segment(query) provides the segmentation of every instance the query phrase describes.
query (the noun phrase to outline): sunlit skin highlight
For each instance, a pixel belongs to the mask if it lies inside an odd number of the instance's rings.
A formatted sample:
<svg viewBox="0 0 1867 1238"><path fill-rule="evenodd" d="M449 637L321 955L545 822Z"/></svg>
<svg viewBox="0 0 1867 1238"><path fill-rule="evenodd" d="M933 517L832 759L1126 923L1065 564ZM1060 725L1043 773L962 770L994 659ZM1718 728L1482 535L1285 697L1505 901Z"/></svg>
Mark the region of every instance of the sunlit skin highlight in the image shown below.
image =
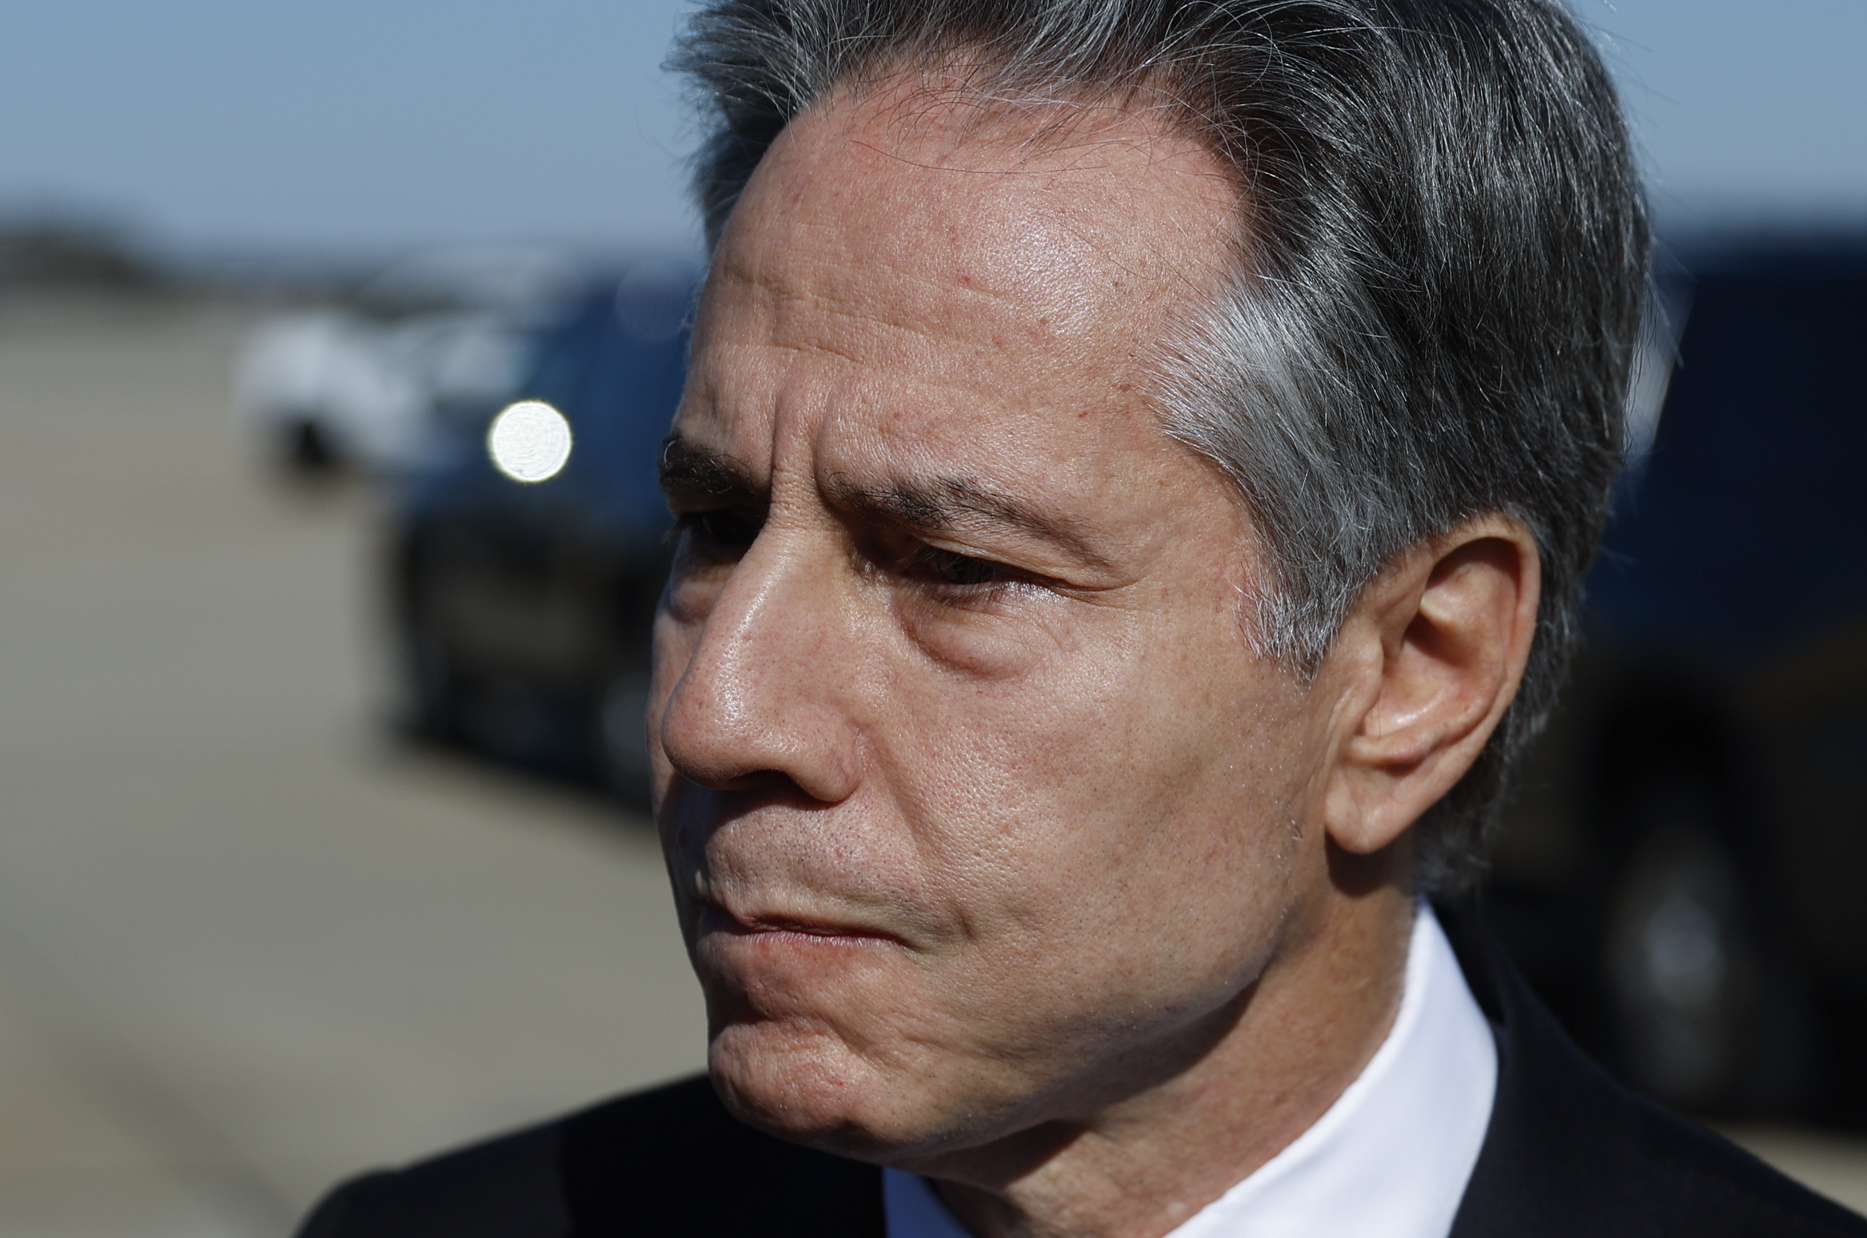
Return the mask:
<svg viewBox="0 0 1867 1238"><path fill-rule="evenodd" d="M660 826L684 931L708 1000L714 1083L742 1118L791 1139L936 1176L954 1211L978 1234L1162 1235L1276 1152L1324 1111L1377 1048L1397 1005L1411 911L1406 828L1476 756L1520 677L1536 600L1535 552L1520 526L1487 516L1404 558L1362 598L1320 675L1307 682L1253 648L1247 605L1267 584L1247 513L1217 469L1161 432L1152 378L1162 347L1222 280L1241 205L1229 176L1203 148L1130 111L1085 109L1056 131L1024 113L995 117L907 83L818 105L784 131L753 177L716 252L664 475L682 541L659 621L650 732Z"/></svg>

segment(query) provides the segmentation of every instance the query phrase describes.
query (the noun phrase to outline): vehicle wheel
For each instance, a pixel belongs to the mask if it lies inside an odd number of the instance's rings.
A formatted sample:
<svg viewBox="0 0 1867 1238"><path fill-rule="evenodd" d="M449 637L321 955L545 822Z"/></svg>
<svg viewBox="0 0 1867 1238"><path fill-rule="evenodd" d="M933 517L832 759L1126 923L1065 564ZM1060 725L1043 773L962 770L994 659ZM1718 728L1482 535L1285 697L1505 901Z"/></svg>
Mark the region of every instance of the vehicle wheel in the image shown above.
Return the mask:
<svg viewBox="0 0 1867 1238"><path fill-rule="evenodd" d="M282 466L291 474L304 477L326 477L338 471L344 459L328 433L315 419L304 418L290 421L281 426L279 456Z"/></svg>
<svg viewBox="0 0 1867 1238"><path fill-rule="evenodd" d="M622 803L645 811L650 803L650 771L647 748L646 714L648 705L649 677L642 673L620 673L611 678L598 698L593 729L599 773L604 784Z"/></svg>
<svg viewBox="0 0 1867 1238"><path fill-rule="evenodd" d="M1784 1111L1792 1106L1803 1064L1799 1033L1800 987L1761 931L1756 899L1726 841L1726 809L1714 784L1684 771L1664 771L1637 780L1627 793L1622 819L1637 842L1615 885L1606 930L1606 983L1622 1073L1633 1086L1670 1105L1695 1112L1737 1114Z"/></svg>
<svg viewBox="0 0 1867 1238"><path fill-rule="evenodd" d="M461 709L459 684L452 657L439 637L418 622L410 625L403 635L401 643L402 723L409 732L431 739L450 740L458 738Z"/></svg>

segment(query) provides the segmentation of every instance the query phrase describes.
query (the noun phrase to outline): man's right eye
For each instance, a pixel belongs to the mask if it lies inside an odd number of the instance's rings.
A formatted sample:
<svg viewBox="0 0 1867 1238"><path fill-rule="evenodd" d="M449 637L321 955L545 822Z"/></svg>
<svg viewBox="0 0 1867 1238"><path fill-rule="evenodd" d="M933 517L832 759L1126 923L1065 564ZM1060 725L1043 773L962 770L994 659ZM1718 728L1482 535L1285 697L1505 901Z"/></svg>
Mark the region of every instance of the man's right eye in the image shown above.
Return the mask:
<svg viewBox="0 0 1867 1238"><path fill-rule="evenodd" d="M677 520L677 527L690 541L716 553L740 554L750 547L762 528L762 518L745 512L731 509L683 513Z"/></svg>

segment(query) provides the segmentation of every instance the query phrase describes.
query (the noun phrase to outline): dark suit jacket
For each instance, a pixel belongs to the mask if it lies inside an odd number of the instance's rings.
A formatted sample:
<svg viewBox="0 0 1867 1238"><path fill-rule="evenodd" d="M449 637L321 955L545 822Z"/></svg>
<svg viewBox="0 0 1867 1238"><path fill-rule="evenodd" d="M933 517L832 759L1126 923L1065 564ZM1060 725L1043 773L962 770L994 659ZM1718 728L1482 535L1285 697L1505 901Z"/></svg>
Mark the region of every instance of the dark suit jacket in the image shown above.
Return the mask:
<svg viewBox="0 0 1867 1238"><path fill-rule="evenodd" d="M703 1077L596 1106L573 1116L398 1171L365 1176L335 1191L307 1221L300 1238L885 1238L880 1170L753 1132L726 1113ZM1867 1238L1867 1221L1807 1191L1723 1140L1664 1112L1619 1087L1572 1045L1473 916L1440 912L1473 992L1497 1032L1500 1055L1498 1093L1486 1138L1450 1238L1612 1238L1616 1236L1857 1235Z"/></svg>

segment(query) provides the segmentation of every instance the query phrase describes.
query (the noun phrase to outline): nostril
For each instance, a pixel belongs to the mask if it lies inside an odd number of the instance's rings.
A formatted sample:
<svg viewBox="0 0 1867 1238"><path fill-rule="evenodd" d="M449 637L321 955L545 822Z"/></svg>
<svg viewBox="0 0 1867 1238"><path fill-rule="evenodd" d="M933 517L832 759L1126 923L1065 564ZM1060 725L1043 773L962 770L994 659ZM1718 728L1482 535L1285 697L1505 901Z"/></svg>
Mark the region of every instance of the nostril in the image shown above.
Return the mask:
<svg viewBox="0 0 1867 1238"><path fill-rule="evenodd" d="M851 721L837 704L800 692L770 699L771 709L761 707L766 699L737 690L729 696L707 688L690 671L671 693L661 714L658 742L674 774L700 788L816 802L838 802L852 793L855 783L855 743Z"/></svg>
<svg viewBox="0 0 1867 1238"><path fill-rule="evenodd" d="M773 753L783 746L760 719L750 716L741 692L721 692L717 678L699 675L692 663L670 694L662 711L657 740L674 772L691 784L715 790L744 790L783 774Z"/></svg>

